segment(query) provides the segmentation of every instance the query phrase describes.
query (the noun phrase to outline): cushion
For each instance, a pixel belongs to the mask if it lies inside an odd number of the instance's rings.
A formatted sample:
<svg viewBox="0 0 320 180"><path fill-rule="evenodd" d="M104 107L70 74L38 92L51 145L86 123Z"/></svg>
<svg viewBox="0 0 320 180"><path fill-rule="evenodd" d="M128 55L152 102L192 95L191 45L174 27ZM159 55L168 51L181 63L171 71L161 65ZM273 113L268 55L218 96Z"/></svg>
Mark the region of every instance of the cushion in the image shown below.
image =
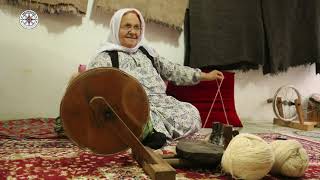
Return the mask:
<svg viewBox="0 0 320 180"><path fill-rule="evenodd" d="M203 126L208 114L212 103L217 91L217 83L214 79L214 81L203 81L196 85L192 86L177 86L170 82L168 83L167 90L167 94L172 96L181 101L188 102L192 104L199 110ZM221 86L220 90L225 108L229 124L235 127L242 127L242 124L238 116L235 108L234 95L234 72L223 72L225 78ZM224 114L222 103L221 99L219 94L218 94L206 125L205 128L211 128L213 122L220 122L226 124L228 124Z"/></svg>

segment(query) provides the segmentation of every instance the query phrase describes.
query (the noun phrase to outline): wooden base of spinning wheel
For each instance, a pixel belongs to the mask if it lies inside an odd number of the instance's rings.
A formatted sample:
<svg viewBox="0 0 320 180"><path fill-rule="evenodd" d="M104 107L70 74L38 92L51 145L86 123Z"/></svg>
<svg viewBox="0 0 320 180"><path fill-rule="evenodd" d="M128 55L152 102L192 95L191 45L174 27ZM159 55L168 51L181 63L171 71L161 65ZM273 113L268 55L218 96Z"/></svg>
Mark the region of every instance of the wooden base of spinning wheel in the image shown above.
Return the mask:
<svg viewBox="0 0 320 180"><path fill-rule="evenodd" d="M150 111L147 96L143 88L135 78L117 69L111 68L96 68L82 73L74 79L70 83L61 102L60 109L60 114L66 135L76 144L81 148L88 149L95 153L106 155L110 155L127 150L128 148L132 149L133 156L144 170L152 179L159 180L171 180L175 179L176 173L175 169L173 168L150 149L143 146L139 139L141 136L144 126L149 119L149 113Z"/></svg>
<svg viewBox="0 0 320 180"><path fill-rule="evenodd" d="M280 126L288 127L301 130L308 131L313 130L315 126L318 123L312 122L305 122L302 124L298 121L286 121L281 119L275 118L274 117L273 123Z"/></svg>

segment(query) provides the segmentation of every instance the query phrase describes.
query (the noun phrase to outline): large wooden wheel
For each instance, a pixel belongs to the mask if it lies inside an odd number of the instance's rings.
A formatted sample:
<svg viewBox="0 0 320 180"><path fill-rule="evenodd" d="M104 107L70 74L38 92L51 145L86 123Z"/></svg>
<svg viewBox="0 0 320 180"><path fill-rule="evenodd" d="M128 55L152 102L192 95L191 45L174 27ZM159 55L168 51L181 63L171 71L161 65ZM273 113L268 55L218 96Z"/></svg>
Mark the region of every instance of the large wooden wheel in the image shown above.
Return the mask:
<svg viewBox="0 0 320 180"><path fill-rule="evenodd" d="M60 113L64 128L67 136L79 146L99 154L112 154L126 150L129 146L123 139L125 135L120 133L121 131L117 128L118 120L121 119L126 127L127 126L134 135L139 138L142 134L143 128L149 118L149 106L147 96L143 88L136 79L120 70L113 68L96 68L82 73L73 80L71 82L67 88L64 96L61 102L60 109Z"/></svg>

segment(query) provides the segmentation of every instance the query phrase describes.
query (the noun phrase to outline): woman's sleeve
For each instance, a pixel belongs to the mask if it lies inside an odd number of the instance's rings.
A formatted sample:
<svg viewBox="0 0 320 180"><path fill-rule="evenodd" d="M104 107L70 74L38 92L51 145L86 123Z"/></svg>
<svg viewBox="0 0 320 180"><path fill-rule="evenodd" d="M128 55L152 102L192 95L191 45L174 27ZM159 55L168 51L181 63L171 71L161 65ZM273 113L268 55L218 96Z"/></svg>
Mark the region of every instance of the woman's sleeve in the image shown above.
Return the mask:
<svg viewBox="0 0 320 180"><path fill-rule="evenodd" d="M88 69L91 69L101 67L112 67L112 64L111 59L108 53L103 52L103 53L98 54L95 58L90 61L88 65Z"/></svg>
<svg viewBox="0 0 320 180"><path fill-rule="evenodd" d="M174 84L179 85L192 85L196 84L200 82L201 70L197 68L192 68L187 66L179 65L181 64L176 64L162 57L157 57L155 58L154 59L156 68L160 74L165 80L172 81Z"/></svg>

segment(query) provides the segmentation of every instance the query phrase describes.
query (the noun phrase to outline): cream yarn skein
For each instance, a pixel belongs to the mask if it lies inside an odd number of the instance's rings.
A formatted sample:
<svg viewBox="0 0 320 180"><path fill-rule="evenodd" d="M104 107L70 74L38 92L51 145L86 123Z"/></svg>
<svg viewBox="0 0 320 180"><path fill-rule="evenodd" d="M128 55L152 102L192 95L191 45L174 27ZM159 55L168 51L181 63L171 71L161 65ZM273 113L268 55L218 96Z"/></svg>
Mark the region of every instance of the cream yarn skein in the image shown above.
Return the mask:
<svg viewBox="0 0 320 180"><path fill-rule="evenodd" d="M263 178L264 176L268 174L272 167L274 162L274 155L271 146L261 138L255 135L251 134L240 134L233 138L230 142L228 146L223 155L221 164L224 171L229 173L235 178L254 180Z"/></svg>
<svg viewBox="0 0 320 180"><path fill-rule="evenodd" d="M271 143L271 146L274 152L275 158L275 162L272 168L271 173L274 174L279 174L291 177L300 177L304 175L305 171L308 167L309 161L308 155L306 151L303 147L298 141L294 140L276 140Z"/></svg>

